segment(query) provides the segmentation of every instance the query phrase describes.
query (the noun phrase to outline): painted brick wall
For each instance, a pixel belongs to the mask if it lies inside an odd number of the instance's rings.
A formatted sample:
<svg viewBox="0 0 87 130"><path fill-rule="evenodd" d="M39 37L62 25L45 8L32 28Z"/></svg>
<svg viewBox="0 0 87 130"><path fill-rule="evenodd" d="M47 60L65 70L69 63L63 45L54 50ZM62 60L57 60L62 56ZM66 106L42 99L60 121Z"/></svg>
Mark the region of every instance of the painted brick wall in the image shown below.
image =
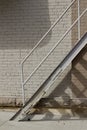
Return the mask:
<svg viewBox="0 0 87 130"><path fill-rule="evenodd" d="M16 105L21 102L22 94L21 89L20 64L22 60L31 50L36 44L38 41L54 22L71 2L71 0L42 0L44 1L39 0L35 1L36 0L16 0L12 1L8 0L0 0L0 103L3 104L7 103L11 104ZM25 92L26 98L30 98L35 91L39 88L40 84L44 82L44 81L50 74L58 64L65 56L71 48L72 44L71 43L71 31L69 34L48 58L35 74L30 80L25 87ZM49 51L55 44L60 38L64 32L68 29L71 24L72 20L71 19L71 8L68 12L54 29L51 31L47 37L27 61L24 65L24 77L26 78L34 69L47 54ZM70 71L69 73L71 67L69 67L60 78L57 82L57 88L58 94L55 87L54 93L47 95L54 96L65 96L70 97L71 94L70 89L70 85L71 85L69 76L70 77L71 76ZM64 84L65 86L63 91L63 88Z"/></svg>

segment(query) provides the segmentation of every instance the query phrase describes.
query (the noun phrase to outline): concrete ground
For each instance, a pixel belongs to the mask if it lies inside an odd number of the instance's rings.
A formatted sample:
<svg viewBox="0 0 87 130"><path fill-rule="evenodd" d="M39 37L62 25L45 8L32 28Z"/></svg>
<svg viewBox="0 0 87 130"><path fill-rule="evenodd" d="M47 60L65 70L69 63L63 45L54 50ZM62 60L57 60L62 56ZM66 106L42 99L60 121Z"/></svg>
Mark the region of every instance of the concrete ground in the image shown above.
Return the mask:
<svg viewBox="0 0 87 130"><path fill-rule="evenodd" d="M10 118L14 115L15 111L8 110L10 111L4 110L0 110L0 130L87 130L87 122L86 118L85 120L70 120L72 119L68 120L64 120L48 121L43 120L45 121L32 121L28 122L30 121L23 122L9 121Z"/></svg>

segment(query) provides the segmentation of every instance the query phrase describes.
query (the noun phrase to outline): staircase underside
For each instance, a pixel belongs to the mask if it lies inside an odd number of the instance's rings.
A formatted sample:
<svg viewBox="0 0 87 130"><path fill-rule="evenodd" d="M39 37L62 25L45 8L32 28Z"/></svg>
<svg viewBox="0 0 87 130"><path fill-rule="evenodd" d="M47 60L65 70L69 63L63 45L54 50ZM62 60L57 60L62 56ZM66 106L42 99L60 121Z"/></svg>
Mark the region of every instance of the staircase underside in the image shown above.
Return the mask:
<svg viewBox="0 0 87 130"><path fill-rule="evenodd" d="M72 61L84 47L87 43L87 32L77 43L75 46L68 54L58 66L53 72L41 86L35 93L27 102L11 119L12 120L16 120L14 119L19 120L21 120L28 117L26 116L29 115L31 116L34 111L33 107L34 109L34 107L46 93L54 83L58 77L59 77L62 72L63 74L63 72Z"/></svg>

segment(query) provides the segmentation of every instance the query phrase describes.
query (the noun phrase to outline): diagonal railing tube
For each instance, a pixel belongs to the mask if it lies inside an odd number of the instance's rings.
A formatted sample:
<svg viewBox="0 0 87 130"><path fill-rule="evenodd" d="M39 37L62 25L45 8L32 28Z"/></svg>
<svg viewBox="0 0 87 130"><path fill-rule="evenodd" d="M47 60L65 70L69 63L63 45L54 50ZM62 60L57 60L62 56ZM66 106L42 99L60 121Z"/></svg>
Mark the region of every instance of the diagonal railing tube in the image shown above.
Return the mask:
<svg viewBox="0 0 87 130"><path fill-rule="evenodd" d="M33 75L38 69L42 64L54 50L61 42L71 30L78 21L79 20L80 20L83 15L87 12L87 9L85 9L82 13L75 21L70 27L63 35L61 38L50 51L47 55L40 63L34 70L26 80L25 80L23 85L25 85L27 82Z"/></svg>

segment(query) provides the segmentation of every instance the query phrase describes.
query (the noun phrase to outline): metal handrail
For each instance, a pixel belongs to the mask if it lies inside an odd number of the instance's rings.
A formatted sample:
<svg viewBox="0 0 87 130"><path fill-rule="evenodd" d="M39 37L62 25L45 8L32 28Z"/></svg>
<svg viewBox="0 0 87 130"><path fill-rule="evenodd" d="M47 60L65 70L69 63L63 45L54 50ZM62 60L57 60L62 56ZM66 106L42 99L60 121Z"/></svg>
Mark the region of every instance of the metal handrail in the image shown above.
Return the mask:
<svg viewBox="0 0 87 130"><path fill-rule="evenodd" d="M23 66L23 65L28 58L34 51L39 45L46 37L49 33L56 25L66 13L72 6L73 5L75 1L76 1L78 0L73 0L71 3L62 14L54 23L50 28L44 35L40 40L31 51L23 60L21 63L21 77L22 87L22 91L23 105L25 104L25 96L24 87L27 82L28 80L29 82L29 80L38 69L42 64L54 50L61 42L73 27L78 21L79 23L80 18L86 13L87 9L84 11L83 12L77 19L70 27L61 38L50 51L46 56L34 70L27 78L24 82Z"/></svg>
<svg viewBox="0 0 87 130"><path fill-rule="evenodd" d="M73 27L81 18L87 11L87 9L85 9L82 13L75 21L70 27L64 34L60 39L54 46L46 56L34 70L30 75L25 81L23 85L25 85L27 82L33 75L38 69L42 64L43 62L44 64L44 62L48 57L55 49L61 42L65 37L71 30Z"/></svg>
<svg viewBox="0 0 87 130"><path fill-rule="evenodd" d="M21 63L22 64L25 62L32 53L33 51L34 53L34 51L39 45L46 37L50 32L56 25L66 13L71 7L75 2L76 1L78 0L73 0L70 4L66 9L60 16L49 29L38 42L35 46L30 52L23 60Z"/></svg>
<svg viewBox="0 0 87 130"><path fill-rule="evenodd" d="M21 65L21 77L22 91L22 96L23 100L22 98L23 102L23 106L25 103L25 99L24 86L24 78L23 69L23 65L28 58L34 51L39 45L46 37L50 32L58 23L61 19L67 12L72 6L75 2L76 1L78 0L72 0L72 2L70 4L66 9L59 17L54 23L43 36L38 42L35 46L30 52L31 53L27 53L29 54L22 60Z"/></svg>

